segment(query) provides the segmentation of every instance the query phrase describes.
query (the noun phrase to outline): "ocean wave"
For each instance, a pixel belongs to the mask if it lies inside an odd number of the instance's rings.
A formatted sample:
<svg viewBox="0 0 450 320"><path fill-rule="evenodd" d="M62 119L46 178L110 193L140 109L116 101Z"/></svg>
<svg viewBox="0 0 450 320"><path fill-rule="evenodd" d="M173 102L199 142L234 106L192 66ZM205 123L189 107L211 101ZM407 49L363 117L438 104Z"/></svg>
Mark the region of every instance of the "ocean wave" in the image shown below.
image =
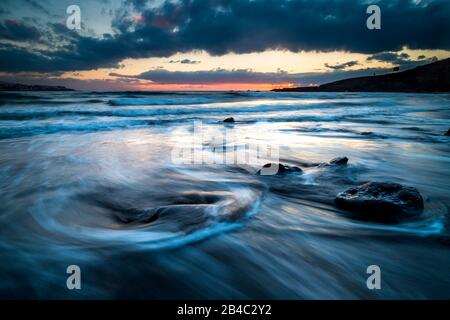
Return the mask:
<svg viewBox="0 0 450 320"><path fill-rule="evenodd" d="M188 98L165 98L167 99L159 98L138 98L140 99L132 98L124 98L112 99L108 101L108 104L112 106L129 106L144 105L142 106L149 105L180 105L201 104L205 104L210 103L215 101L209 98L197 97L190 97Z"/></svg>
<svg viewBox="0 0 450 320"><path fill-rule="evenodd" d="M195 102L192 106L175 104L167 107L150 107L137 109L133 108L89 109L89 107L84 108L44 109L35 108L24 110L8 110L0 111L0 120L21 120L44 119L56 117L79 116L97 116L130 117L161 116L200 114L210 115L243 114L253 113L258 114L264 117L266 112L310 112L319 109L335 108L335 106L331 106L327 104L315 104L311 106L305 106L302 102L295 101L272 103L265 102L246 104L245 102L237 104L235 103L207 103L206 100L203 106L195 107L199 104ZM285 118L297 119L292 114ZM139 101L136 105L142 105ZM309 116L299 116L299 120L300 118ZM126 102L123 106L127 106Z"/></svg>
<svg viewBox="0 0 450 320"><path fill-rule="evenodd" d="M137 92L95 93L72 92L50 93L19 93L15 99L26 103L7 102L0 107L0 261L0 272L6 280L0 283L0 294L21 298L73 298L74 292L66 289L66 267L71 264L80 265L83 274L97 274L95 281L82 281L82 289L75 294L87 298L250 298L266 297L277 298L447 298L450 233L449 214L449 173L448 100L435 95L342 93L288 94L250 92L196 93ZM386 223L365 220L364 212L351 214L335 205L334 200L337 194L368 181L395 182L416 188L424 199L424 211L415 217L400 216L398 221ZM259 159L250 166L228 163L234 152L246 152L246 143L258 145L276 142L281 163L303 169L273 176L261 176L254 173L265 164L276 160ZM370 292L365 288L366 266L378 264L386 273L399 275L395 286L384 285L383 290ZM110 106L107 101L121 98L181 101L201 98L210 99L211 103L190 104ZM201 150L207 161L181 164L172 158L178 146L188 153ZM205 130L199 148L190 148L193 120L201 120ZM330 158L348 157L347 165L330 165ZM233 116L235 124L223 124L224 118ZM210 157L215 150L221 151L218 157ZM123 279L117 284L110 279Z"/></svg>
<svg viewBox="0 0 450 320"><path fill-rule="evenodd" d="M96 122L61 124L33 125L9 127L0 127L0 139L16 138L21 137L47 134L51 134L69 132L89 132L104 131L116 129L122 129L144 127L148 126L151 122L143 120L130 120L128 121L114 121Z"/></svg>

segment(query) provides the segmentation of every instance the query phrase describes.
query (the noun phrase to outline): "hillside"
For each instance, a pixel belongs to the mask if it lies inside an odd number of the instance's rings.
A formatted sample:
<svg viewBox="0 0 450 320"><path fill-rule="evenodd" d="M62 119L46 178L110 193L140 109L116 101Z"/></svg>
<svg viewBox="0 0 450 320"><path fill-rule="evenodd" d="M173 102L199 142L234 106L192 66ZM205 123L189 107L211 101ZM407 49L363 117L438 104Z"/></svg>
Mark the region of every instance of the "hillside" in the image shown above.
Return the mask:
<svg viewBox="0 0 450 320"><path fill-rule="evenodd" d="M450 92L450 58L442 60L401 72L392 73L383 75L352 78L329 83L316 87L304 87L277 89L273 90L279 92L372 92Z"/></svg>

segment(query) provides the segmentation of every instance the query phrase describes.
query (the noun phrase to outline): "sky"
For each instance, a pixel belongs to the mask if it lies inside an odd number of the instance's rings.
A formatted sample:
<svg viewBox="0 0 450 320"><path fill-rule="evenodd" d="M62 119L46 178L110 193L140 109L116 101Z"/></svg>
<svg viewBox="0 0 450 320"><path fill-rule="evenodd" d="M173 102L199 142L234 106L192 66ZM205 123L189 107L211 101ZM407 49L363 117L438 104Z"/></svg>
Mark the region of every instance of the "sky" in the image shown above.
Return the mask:
<svg viewBox="0 0 450 320"><path fill-rule="evenodd" d="M268 90L281 87L317 85L350 77L389 73L396 65L402 70L450 57L450 0L192 0L1 0L0 5L0 81L36 84L62 85L79 90ZM381 29L368 29L366 23L368 18L367 7L374 4L379 6L381 14ZM71 4L80 7L80 28L71 30L65 25L70 15L65 12Z"/></svg>

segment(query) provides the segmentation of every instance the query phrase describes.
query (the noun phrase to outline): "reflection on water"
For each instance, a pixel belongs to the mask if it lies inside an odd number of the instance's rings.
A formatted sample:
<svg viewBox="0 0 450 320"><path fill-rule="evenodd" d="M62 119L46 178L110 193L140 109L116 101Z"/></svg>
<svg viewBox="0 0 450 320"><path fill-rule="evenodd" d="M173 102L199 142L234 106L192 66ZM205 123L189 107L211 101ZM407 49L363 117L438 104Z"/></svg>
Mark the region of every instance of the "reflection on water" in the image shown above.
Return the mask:
<svg viewBox="0 0 450 320"><path fill-rule="evenodd" d="M290 298L450 298L448 216L450 177L449 138L443 135L450 125L450 96L405 94L187 93L146 94L128 93L11 93L1 95L0 115L0 296L11 298ZM264 140L278 145L282 163L302 167L303 174L263 176L229 163L195 165L174 163L171 158L172 148L185 145L194 121L201 121L206 128L206 141L213 146L215 138L207 136L226 130L232 132L237 144L261 139L250 134L263 127ZM420 217L390 225L352 220L333 205L334 196L349 187L369 180L396 182L416 187L425 198L425 211ZM69 291L66 287L66 266L78 264L82 270L82 291ZM369 291L366 286L366 267L373 264L380 265L382 272L382 291ZM348 156L350 165L343 167L316 166L338 156ZM221 121L230 115L237 119L235 124L225 127Z"/></svg>

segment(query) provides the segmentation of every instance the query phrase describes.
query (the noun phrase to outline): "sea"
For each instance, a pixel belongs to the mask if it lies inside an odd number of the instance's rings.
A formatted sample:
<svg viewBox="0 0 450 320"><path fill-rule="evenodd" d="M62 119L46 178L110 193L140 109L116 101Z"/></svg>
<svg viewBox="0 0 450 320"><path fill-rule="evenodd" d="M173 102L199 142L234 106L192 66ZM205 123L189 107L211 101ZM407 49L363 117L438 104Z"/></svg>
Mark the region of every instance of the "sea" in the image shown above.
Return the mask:
<svg viewBox="0 0 450 320"><path fill-rule="evenodd" d="M450 137L445 135L450 126L450 94L376 93L176 92L6 92L0 93L0 297L11 299L446 299L450 298ZM337 207L333 201L338 193L369 181L392 182L416 188L424 198L425 208L422 214L389 224L360 218ZM258 170L267 163L279 163L303 170L281 174L260 175ZM370 266L379 266L380 288L369 288ZM79 268L80 288L70 288L71 265ZM327 165L332 158L346 156L349 164L341 166ZM232 116L235 122L222 122Z"/></svg>

